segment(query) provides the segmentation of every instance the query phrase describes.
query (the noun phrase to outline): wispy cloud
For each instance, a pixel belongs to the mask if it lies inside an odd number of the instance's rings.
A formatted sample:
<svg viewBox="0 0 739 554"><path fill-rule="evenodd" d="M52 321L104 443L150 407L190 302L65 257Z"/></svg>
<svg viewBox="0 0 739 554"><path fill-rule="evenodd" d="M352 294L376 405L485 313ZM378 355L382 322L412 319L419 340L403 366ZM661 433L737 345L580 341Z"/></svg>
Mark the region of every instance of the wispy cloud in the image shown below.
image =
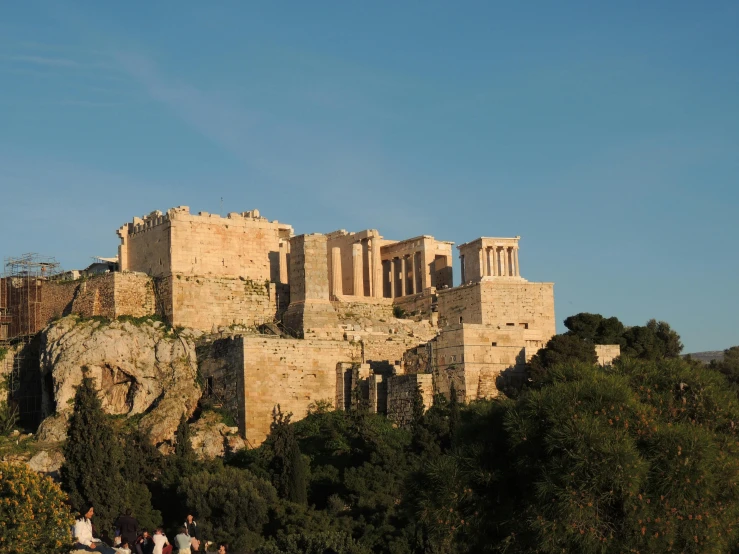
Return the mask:
<svg viewBox="0 0 739 554"><path fill-rule="evenodd" d="M164 74L147 55L118 52L115 57L123 70L142 86L151 98L159 102L197 132L235 156L252 169L279 185L294 191L311 191L309 196L328 209L339 211L352 221L363 222L368 212L383 213L390 222L402 221L404 227L422 228L430 222L421 212L411 215L403 208L403 201L390 205L383 200L389 195L401 199L409 190L397 171L388 166L385 158L361 140L361 135L330 134L314 127L307 127L261 110L246 108L225 92L205 90L184 81Z"/></svg>

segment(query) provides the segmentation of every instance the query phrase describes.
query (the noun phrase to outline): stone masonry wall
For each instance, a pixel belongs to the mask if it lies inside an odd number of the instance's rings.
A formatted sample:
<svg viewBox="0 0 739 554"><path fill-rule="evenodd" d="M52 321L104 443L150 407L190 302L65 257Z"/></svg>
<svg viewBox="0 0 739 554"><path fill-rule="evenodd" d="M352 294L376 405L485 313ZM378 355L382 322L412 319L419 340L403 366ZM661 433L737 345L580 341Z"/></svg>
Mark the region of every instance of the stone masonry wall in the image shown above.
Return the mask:
<svg viewBox="0 0 739 554"><path fill-rule="evenodd" d="M556 332L556 324L554 310L553 283L531 283L524 281L512 281L500 279L480 282L451 289L437 291L438 300L439 322L440 327L462 323L482 324L501 328L508 327L519 327L530 330L529 340L541 342L542 347Z"/></svg>
<svg viewBox="0 0 739 554"><path fill-rule="evenodd" d="M328 401L335 406L337 393L337 364L358 362L361 354L359 345L344 341L284 339L264 336L242 336L243 341L244 377L244 418L239 421L239 426L251 446L260 445L269 433L273 409L279 404L283 413L293 413L293 422L304 418L311 404L320 400Z"/></svg>
<svg viewBox="0 0 739 554"><path fill-rule="evenodd" d="M432 311L432 306L436 301L436 287L430 287L417 294L407 296L394 299L394 305L399 307L408 314L419 314L429 318Z"/></svg>
<svg viewBox="0 0 739 554"><path fill-rule="evenodd" d="M201 212L197 215L190 213L187 207L172 208L165 214L154 212L143 218L134 218L133 222L122 226L118 231L122 241L119 251L121 269L144 272L155 277L165 277L172 274L203 275L229 277L243 277L258 281L281 282L285 272L287 249L284 244L292 234L292 227L261 217L257 211L238 213L229 213L227 217Z"/></svg>
<svg viewBox="0 0 739 554"><path fill-rule="evenodd" d="M421 393L425 410L430 408L433 403L433 379L431 374L412 374L408 375L401 375L391 376L386 379L387 383L387 417L400 426L404 426L408 424L412 421L413 409L413 400L415 396L417 385L421 386Z"/></svg>
<svg viewBox="0 0 739 554"><path fill-rule="evenodd" d="M171 313L170 320L172 325L195 328L209 332L213 327L225 327L233 325L243 325L249 327L267 322L271 322L282 314L289 303L289 295L286 285L240 278L193 276L179 274L166 279L167 285L161 292L171 303Z"/></svg>
<svg viewBox="0 0 739 554"><path fill-rule="evenodd" d="M393 300L388 298L380 298L364 297L359 300L355 297L339 297L339 301L333 301L332 303L338 315L339 320L364 318L376 321L381 321L388 322L394 318L393 311Z"/></svg>
<svg viewBox="0 0 739 554"><path fill-rule="evenodd" d="M605 366L612 365L614 359L620 356L620 345L616 344L611 345L595 345L596 354L598 358L598 365Z"/></svg>
<svg viewBox="0 0 739 554"><path fill-rule="evenodd" d="M237 422L244 422L244 388L243 384L244 374L244 353L243 342L239 336L223 339L219 339L210 343L204 342L196 347L199 371L203 381L204 397L214 403L219 404L233 416ZM240 428L243 434L244 429Z"/></svg>
<svg viewBox="0 0 739 554"><path fill-rule="evenodd" d="M468 324L446 327L432 344L432 364L436 391L448 397L452 380L461 401L468 401L496 397L505 387L520 386L525 377L526 349L526 330L519 328L507 328L499 329L489 326Z"/></svg>

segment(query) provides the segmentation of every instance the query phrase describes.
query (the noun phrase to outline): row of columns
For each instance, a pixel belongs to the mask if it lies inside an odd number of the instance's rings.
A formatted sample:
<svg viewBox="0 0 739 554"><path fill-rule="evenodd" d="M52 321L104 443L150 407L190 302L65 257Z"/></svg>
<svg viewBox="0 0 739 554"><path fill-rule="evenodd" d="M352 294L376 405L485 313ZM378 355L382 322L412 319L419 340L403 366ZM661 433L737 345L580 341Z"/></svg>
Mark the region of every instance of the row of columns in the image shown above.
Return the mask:
<svg viewBox="0 0 739 554"><path fill-rule="evenodd" d="M518 254L518 247L498 246L493 247L480 250L480 267L482 276L511 276L520 277L520 272Z"/></svg>
<svg viewBox="0 0 739 554"><path fill-rule="evenodd" d="M377 239L372 238L351 244L351 253L352 289L348 294L356 296L366 296L378 298L382 298L383 294L382 281L382 264L380 254L380 245ZM341 247L333 247L331 251L331 276L332 288L331 293L335 297L345 294L343 290L343 275L341 261ZM365 246L367 251L367 257L369 268L369 291L365 292L364 281L364 257Z"/></svg>
<svg viewBox="0 0 739 554"><path fill-rule="evenodd" d="M420 293L423 287L418 285L418 269L415 260L416 253L393 258L384 262L388 265L388 269L387 273L389 281L389 285L390 298L395 298ZM408 274L409 264L411 269L410 284L408 281Z"/></svg>

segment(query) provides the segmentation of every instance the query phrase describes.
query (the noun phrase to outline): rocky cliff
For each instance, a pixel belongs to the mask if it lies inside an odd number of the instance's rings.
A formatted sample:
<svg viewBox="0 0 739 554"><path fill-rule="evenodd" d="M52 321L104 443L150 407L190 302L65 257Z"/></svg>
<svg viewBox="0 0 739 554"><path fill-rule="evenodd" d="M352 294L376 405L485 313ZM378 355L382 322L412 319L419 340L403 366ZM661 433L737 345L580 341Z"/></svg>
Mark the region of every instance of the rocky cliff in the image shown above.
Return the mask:
<svg viewBox="0 0 739 554"><path fill-rule="evenodd" d="M84 320L74 316L69 316L51 324L42 332L40 362L43 401L42 410L46 417L39 430L39 439L48 441L61 440L65 437L67 420L71 411L76 388L82 380L84 373L93 378L100 391L103 407L107 413L131 416L143 414L139 425L150 437L153 444L160 444L172 438L182 414L191 415L195 409L201 393L197 380L197 366L192 334L186 331L177 334L160 322L151 320Z"/></svg>

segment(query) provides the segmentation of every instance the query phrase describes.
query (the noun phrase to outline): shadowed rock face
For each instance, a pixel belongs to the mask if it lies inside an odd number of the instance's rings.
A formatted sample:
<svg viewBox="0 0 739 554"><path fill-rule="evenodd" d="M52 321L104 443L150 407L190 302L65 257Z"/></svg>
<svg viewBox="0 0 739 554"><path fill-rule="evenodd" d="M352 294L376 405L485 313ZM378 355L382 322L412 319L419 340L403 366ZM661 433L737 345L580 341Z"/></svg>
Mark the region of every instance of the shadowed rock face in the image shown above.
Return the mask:
<svg viewBox="0 0 739 554"><path fill-rule="evenodd" d="M71 315L50 325L42 332L40 368L45 387L51 386L54 390L43 390L43 411L45 416L56 416L43 422L38 432L41 440L58 440L65 432L67 419L71 411L76 388L83 379L84 367L99 389L103 407L107 413L131 416L144 413L140 423L141 428L148 433L153 444L159 444L172 438L183 412L189 417L194 411L201 393L196 381L197 365L194 344L186 331L178 336L158 322L146 322L140 325L125 321L82 321Z"/></svg>

